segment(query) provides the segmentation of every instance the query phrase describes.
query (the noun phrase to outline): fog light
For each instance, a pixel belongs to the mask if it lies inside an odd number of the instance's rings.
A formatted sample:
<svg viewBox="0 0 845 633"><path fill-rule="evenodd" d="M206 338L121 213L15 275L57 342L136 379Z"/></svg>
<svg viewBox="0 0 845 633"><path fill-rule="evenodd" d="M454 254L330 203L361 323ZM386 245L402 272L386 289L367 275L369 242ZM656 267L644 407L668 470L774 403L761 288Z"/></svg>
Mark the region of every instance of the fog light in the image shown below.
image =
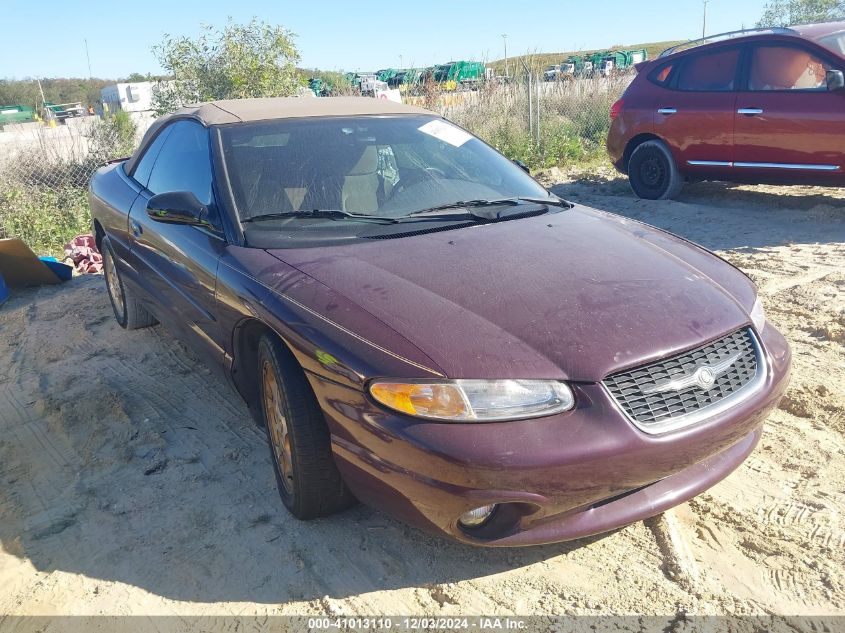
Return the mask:
<svg viewBox="0 0 845 633"><path fill-rule="evenodd" d="M460 516L458 522L464 527L472 528L481 526L490 518L497 506L493 504L479 507L469 511Z"/></svg>

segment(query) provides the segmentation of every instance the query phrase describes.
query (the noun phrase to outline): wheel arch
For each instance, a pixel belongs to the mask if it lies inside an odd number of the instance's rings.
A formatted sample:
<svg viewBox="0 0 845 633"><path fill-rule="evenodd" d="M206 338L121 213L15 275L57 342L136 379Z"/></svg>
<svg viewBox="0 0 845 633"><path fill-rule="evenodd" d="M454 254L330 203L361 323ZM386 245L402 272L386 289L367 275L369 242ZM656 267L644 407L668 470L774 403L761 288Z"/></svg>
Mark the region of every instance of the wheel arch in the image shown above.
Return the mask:
<svg viewBox="0 0 845 633"><path fill-rule="evenodd" d="M94 236L95 244L98 251L102 252L102 244L105 237L105 231L102 225L98 219L94 219L92 225Z"/></svg>
<svg viewBox="0 0 845 633"><path fill-rule="evenodd" d="M622 163L626 174L628 171L628 164L632 154L637 147L647 141L656 140L666 144L664 140L656 134L650 133L642 133L630 138L624 150Z"/></svg>
<svg viewBox="0 0 845 633"><path fill-rule="evenodd" d="M242 320L234 329L232 339L232 360L231 373L233 382L237 390L245 401L255 421L259 424L263 424L261 413L259 380L257 359L259 342L263 336L270 335L278 340L296 363L301 369L301 365L294 354L290 345L275 329L259 319L254 317Z"/></svg>

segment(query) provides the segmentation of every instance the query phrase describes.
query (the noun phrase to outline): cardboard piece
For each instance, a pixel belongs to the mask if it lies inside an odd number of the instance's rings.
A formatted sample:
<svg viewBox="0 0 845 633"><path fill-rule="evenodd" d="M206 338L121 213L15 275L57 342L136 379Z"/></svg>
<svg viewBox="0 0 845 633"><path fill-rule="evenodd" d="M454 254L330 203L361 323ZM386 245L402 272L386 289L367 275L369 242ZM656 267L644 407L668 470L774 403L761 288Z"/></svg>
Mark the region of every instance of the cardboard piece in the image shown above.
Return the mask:
<svg viewBox="0 0 845 633"><path fill-rule="evenodd" d="M58 276L49 269L47 265L38 258L27 245L17 238L0 239L0 271L8 287L15 288L45 284L57 284L61 282Z"/></svg>

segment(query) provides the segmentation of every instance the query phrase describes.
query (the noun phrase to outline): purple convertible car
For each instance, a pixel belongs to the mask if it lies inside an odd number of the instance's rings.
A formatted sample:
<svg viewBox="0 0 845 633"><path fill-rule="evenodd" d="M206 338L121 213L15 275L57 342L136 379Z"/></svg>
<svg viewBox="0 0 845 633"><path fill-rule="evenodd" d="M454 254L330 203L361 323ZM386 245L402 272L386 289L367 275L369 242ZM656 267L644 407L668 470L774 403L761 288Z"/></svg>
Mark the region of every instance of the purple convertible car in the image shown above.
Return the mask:
<svg viewBox="0 0 845 633"><path fill-rule="evenodd" d="M693 243L641 223L561 200L544 189L522 168L464 130L423 109L367 98L281 99L213 101L156 120L133 157L101 168L90 184L94 234L104 256L105 278L117 321L128 329L163 323L229 380L267 431L282 501L300 519L325 516L360 500L421 528L471 544L501 546L541 544L593 535L654 515L705 490L734 470L755 449L766 417L787 386L791 350L765 316L753 283L734 267Z"/></svg>

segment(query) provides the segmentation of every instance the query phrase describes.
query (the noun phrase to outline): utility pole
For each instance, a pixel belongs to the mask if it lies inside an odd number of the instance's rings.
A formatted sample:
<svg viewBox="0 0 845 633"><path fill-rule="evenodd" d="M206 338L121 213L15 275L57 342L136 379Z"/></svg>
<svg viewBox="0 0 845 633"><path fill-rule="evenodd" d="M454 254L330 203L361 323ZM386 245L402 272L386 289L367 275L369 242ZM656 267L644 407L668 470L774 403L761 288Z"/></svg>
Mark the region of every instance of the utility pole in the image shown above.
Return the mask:
<svg viewBox="0 0 845 633"><path fill-rule="evenodd" d="M505 71L506 77L509 77L508 57L507 52L507 34L502 34L501 37L503 38L504 48L505 67Z"/></svg>
<svg viewBox="0 0 845 633"><path fill-rule="evenodd" d="M91 65L90 60L89 50L88 48L87 39L84 39L84 41L86 56L88 67L89 75L89 79L93 78L92 77Z"/></svg>
<svg viewBox="0 0 845 633"><path fill-rule="evenodd" d="M702 38L706 38L706 30L707 10L707 6L710 0L703 0L703 13L702 34Z"/></svg>
<svg viewBox="0 0 845 633"><path fill-rule="evenodd" d="M37 108L39 116L43 116L46 118L48 114L44 106L45 100L44 94L41 82L40 83L40 78L36 78L37 83L39 91L41 98L41 105Z"/></svg>
<svg viewBox="0 0 845 633"><path fill-rule="evenodd" d="M403 63L403 55L401 54L399 55L400 63L399 67L400 69L404 68Z"/></svg>

